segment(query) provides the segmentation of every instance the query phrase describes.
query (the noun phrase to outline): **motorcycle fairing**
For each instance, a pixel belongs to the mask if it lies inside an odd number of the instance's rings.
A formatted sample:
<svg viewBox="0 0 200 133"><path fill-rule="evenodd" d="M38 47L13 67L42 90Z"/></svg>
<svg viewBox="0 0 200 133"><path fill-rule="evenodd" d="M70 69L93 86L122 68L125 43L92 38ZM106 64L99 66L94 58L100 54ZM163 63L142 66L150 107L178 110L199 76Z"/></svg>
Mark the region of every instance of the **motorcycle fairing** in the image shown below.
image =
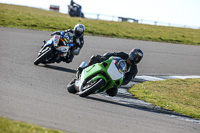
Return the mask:
<svg viewBox="0 0 200 133"><path fill-rule="evenodd" d="M53 44L53 40L48 40L44 46L42 47L44 48L48 46Z"/></svg>
<svg viewBox="0 0 200 133"><path fill-rule="evenodd" d="M83 85L84 81L90 80L89 78L93 77L92 79L93 81L97 80L101 78L105 80L106 82L106 84L100 88L98 92L101 92L110 88L121 85L123 80L123 76L119 69L115 66L114 62L113 57L110 57L109 59L101 63L97 63L86 68L82 71L81 78L80 82L82 83L80 87L79 86L79 90L81 90ZM112 76L109 75L111 74ZM107 73L109 74L106 74Z"/></svg>
<svg viewBox="0 0 200 133"><path fill-rule="evenodd" d="M96 80L101 78L105 80L106 81L107 81L104 76L99 73L100 74L96 74L101 71L102 71L102 69L99 65L98 63L96 64L95 64L91 66L88 67L82 71L81 78L80 80L77 80L75 84L76 84L80 87L78 88L80 92L81 90L82 92L83 86L83 84L89 80L91 80L96 81ZM95 69L95 73L94 71L92 72L90 72L91 69ZM100 87L102 88L105 86ZM92 79L89 78L93 77L92 78Z"/></svg>
<svg viewBox="0 0 200 133"><path fill-rule="evenodd" d="M63 52L64 53L68 52L69 48L69 46L60 46L56 48L57 50Z"/></svg>
<svg viewBox="0 0 200 133"><path fill-rule="evenodd" d="M67 46L60 46L56 47L57 50L63 52L63 53L67 53L70 47L74 47L74 44L70 43L70 44L65 45Z"/></svg>
<svg viewBox="0 0 200 133"><path fill-rule="evenodd" d="M42 47L44 48L50 45L54 45L56 47L58 45L60 37L59 35L54 35L51 39L47 41L45 45Z"/></svg>

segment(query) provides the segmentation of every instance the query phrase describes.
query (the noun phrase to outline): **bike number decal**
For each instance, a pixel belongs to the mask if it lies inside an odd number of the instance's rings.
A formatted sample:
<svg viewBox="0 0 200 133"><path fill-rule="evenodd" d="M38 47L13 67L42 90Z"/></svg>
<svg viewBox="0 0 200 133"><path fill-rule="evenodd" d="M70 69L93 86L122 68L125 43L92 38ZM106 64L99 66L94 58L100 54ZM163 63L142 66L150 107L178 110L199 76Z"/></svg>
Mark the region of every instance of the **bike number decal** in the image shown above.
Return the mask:
<svg viewBox="0 0 200 133"><path fill-rule="evenodd" d="M54 45L54 46L58 46L59 41L60 37L59 35L55 35L53 39Z"/></svg>

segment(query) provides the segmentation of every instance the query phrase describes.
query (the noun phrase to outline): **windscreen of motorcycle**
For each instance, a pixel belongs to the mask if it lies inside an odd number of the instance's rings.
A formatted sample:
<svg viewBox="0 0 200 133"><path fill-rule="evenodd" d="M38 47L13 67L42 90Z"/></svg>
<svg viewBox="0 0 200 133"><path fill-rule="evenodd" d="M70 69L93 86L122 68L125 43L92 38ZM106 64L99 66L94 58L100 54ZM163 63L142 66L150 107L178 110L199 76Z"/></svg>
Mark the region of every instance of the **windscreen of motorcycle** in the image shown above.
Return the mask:
<svg viewBox="0 0 200 133"><path fill-rule="evenodd" d="M124 73L126 70L126 62L120 58L116 57L113 57L113 60L110 65L107 71L110 76L113 80L117 80L123 78L124 74Z"/></svg>

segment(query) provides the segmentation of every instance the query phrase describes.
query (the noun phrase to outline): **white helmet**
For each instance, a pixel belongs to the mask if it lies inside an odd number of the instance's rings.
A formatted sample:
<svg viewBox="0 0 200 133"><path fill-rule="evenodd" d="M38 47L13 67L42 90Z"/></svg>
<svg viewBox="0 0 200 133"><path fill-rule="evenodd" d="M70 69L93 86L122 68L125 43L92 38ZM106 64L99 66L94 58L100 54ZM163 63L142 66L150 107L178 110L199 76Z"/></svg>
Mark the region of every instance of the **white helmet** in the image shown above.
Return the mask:
<svg viewBox="0 0 200 133"><path fill-rule="evenodd" d="M76 26L75 24L74 30L75 36L79 38L83 36L85 29L84 25L82 24L77 24Z"/></svg>

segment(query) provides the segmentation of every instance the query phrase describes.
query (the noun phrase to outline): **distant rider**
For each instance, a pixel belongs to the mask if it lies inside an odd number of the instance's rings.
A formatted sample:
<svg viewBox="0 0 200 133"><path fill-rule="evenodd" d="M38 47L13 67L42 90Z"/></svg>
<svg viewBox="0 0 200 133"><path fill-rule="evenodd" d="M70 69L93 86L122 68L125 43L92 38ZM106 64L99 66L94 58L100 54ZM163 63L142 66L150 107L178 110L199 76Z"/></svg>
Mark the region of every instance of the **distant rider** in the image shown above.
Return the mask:
<svg viewBox="0 0 200 133"><path fill-rule="evenodd" d="M71 29L70 29L63 31L57 31L50 35L52 35L52 36L56 34L59 35L61 35L61 38L64 40L72 40L72 42L75 46L72 50L70 55L67 57L62 58L62 61L65 61L67 63L73 62L72 61L74 57L74 55L78 55L80 51L83 46L84 42L84 36L85 28L83 24L79 24L75 25L75 26L73 30ZM64 46L64 43L63 44Z"/></svg>
<svg viewBox="0 0 200 133"><path fill-rule="evenodd" d="M80 5L76 3L72 0L71 0L70 4L75 12L76 12L76 16L82 17L81 16L82 9L81 5Z"/></svg>
<svg viewBox="0 0 200 133"><path fill-rule="evenodd" d="M124 85L128 84L131 80L131 79L135 77L138 72L137 65L141 60L143 58L143 54L142 50L138 48L135 48L131 50L129 54L128 54L124 52L105 53L103 56L99 55L93 55L90 60L87 66L83 68L79 67L78 69L79 73L81 73L83 69L87 67L96 63L99 63L104 61L108 59L112 56L120 57L126 61L127 63L127 72L125 74L122 85ZM112 88L106 91L106 92L109 96L113 96L117 95L118 89L119 88Z"/></svg>

